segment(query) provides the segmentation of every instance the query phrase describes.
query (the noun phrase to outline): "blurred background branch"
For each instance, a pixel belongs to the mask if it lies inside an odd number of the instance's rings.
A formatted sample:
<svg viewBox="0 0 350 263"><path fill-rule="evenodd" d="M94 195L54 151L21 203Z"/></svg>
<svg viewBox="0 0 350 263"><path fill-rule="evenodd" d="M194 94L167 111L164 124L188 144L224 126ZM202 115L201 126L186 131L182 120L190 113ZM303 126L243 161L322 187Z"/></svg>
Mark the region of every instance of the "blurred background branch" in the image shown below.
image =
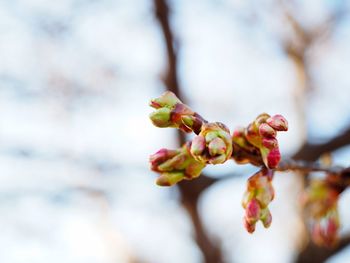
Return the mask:
<svg viewBox="0 0 350 263"><path fill-rule="evenodd" d="M198 208L198 201L202 192L208 188L214 181L214 180L203 174L191 184L184 182L178 184L181 196L180 198L183 205L191 218L195 234L195 239L204 257L204 262L209 263L216 262L218 263L223 262L222 254L218 242L215 242L211 239L206 230L201 219ZM155 13L161 27L166 47L168 61L167 66L168 66L164 80L164 84L166 89L176 94L180 100L185 101L180 88L179 85L177 69L177 49L180 47L175 48L175 39L170 26L170 12L168 4L165 0L154 0L155 9ZM179 147L186 142L186 137L184 133L180 131L177 131L177 138Z"/></svg>

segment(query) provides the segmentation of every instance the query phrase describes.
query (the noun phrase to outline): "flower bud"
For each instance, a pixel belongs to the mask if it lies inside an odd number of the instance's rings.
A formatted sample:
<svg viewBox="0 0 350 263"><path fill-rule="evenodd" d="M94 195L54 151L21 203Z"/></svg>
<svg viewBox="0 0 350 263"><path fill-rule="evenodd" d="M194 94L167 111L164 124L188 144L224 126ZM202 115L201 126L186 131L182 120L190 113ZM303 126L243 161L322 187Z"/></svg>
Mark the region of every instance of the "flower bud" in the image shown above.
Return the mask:
<svg viewBox="0 0 350 263"><path fill-rule="evenodd" d="M193 130L196 134L198 134L201 128L203 121L203 120L200 116L195 113L193 114L195 115L181 115L181 120L183 125L191 131Z"/></svg>
<svg viewBox="0 0 350 263"><path fill-rule="evenodd" d="M151 113L149 116L153 124L158 127L168 127L172 126L172 122L170 120L171 110L167 108L161 108Z"/></svg>
<svg viewBox="0 0 350 263"><path fill-rule="evenodd" d="M274 190L271 182L274 171L264 168L252 176L248 179L247 190L244 195L242 205L245 210L244 224L248 232L250 233L254 232L256 222L260 220L263 224L266 229L271 225L272 217L270 212L268 208L268 204L273 200L274 196Z"/></svg>
<svg viewBox="0 0 350 263"><path fill-rule="evenodd" d="M284 117L280 115L276 115L271 117L267 114L260 114L248 127L245 134L247 141L254 146L259 149L262 159L266 167L271 169L276 168L281 158L277 138L276 140L277 131L283 131L287 130L288 126L287 122Z"/></svg>
<svg viewBox="0 0 350 263"><path fill-rule="evenodd" d="M319 221L314 222L312 226L311 235L313 241L319 246L332 247L337 244L338 238L338 232L340 224L339 223L339 218L338 214L336 217L331 217L325 218Z"/></svg>
<svg viewBox="0 0 350 263"><path fill-rule="evenodd" d="M184 104L178 99L174 93L167 91L158 98L152 99L149 105L157 110L149 115L152 122L155 126L163 128L166 127L174 127L179 129L185 132L190 132L194 131L197 135L199 133L202 125L205 120L199 115L191 110L188 106Z"/></svg>
<svg viewBox="0 0 350 263"><path fill-rule="evenodd" d="M254 198L252 198L248 203L246 207L246 213L245 215L247 219L251 222L255 222L259 220L260 214L261 209L260 206L259 202Z"/></svg>
<svg viewBox="0 0 350 263"><path fill-rule="evenodd" d="M339 194L338 190L334 189L325 181L318 179L314 179L306 190L303 196L303 201L305 208L306 215L309 223L311 234L312 240L318 245L322 246L331 247L335 245L338 239L338 232L340 225L339 221L338 204L338 200Z"/></svg>
<svg viewBox="0 0 350 263"><path fill-rule="evenodd" d="M273 138L277 135L277 134L276 130L266 123L262 123L259 127L259 133L262 137Z"/></svg>
<svg viewBox="0 0 350 263"><path fill-rule="evenodd" d="M262 222L264 227L266 228L270 227L270 226L272 222L272 216L270 210L266 207L265 209L261 210L261 214L260 216L261 222Z"/></svg>
<svg viewBox="0 0 350 263"><path fill-rule="evenodd" d="M162 149L150 156L150 165L152 170L159 173L160 175L158 178L156 183L161 186L170 186L175 184L184 179L189 180L198 177L203 169L206 165L205 163L195 160L190 153L190 143L187 143L182 147L176 150Z"/></svg>
<svg viewBox="0 0 350 263"><path fill-rule="evenodd" d="M248 220L244 217L243 223L244 221L244 226L248 233L253 233L255 230L256 226L256 222L253 223Z"/></svg>
<svg viewBox="0 0 350 263"><path fill-rule="evenodd" d="M275 168L279 163L281 159L281 155L278 147L271 149L270 150L266 155L266 162L268 167Z"/></svg>
<svg viewBox="0 0 350 263"><path fill-rule="evenodd" d="M160 149L159 151L152 155L150 157L151 170L155 171L159 171L158 166L168 160L171 159L179 153L179 151L177 150L170 150L163 148L164 149Z"/></svg>
<svg viewBox="0 0 350 263"><path fill-rule="evenodd" d="M220 155L224 154L226 150L226 145L224 141L220 138L217 137L210 141L210 142L208 146L209 152L209 153L211 156Z"/></svg>
<svg viewBox="0 0 350 263"><path fill-rule="evenodd" d="M216 164L222 163L231 157L232 151L232 143L228 128L221 123L207 123L203 125L200 134L194 138L191 148L191 153L196 160L207 163Z"/></svg>
<svg viewBox="0 0 350 263"><path fill-rule="evenodd" d="M269 118L266 120L267 124L271 126L271 127L277 131L287 131L288 129L288 123L286 119L281 115L274 115L274 116Z"/></svg>
<svg viewBox="0 0 350 263"><path fill-rule="evenodd" d="M206 147L206 142L204 137L200 135L198 135L192 140L191 149L191 154L196 155L201 155L204 151Z"/></svg>
<svg viewBox="0 0 350 263"><path fill-rule="evenodd" d="M263 146L269 149L274 149L278 147L278 142L276 138L264 138L262 141Z"/></svg>
<svg viewBox="0 0 350 263"><path fill-rule="evenodd" d="M150 102L150 106L156 109L162 108L164 107L168 107L170 108L175 106L177 104L182 102L177 98L175 94L169 91L165 91L159 98L152 99Z"/></svg>

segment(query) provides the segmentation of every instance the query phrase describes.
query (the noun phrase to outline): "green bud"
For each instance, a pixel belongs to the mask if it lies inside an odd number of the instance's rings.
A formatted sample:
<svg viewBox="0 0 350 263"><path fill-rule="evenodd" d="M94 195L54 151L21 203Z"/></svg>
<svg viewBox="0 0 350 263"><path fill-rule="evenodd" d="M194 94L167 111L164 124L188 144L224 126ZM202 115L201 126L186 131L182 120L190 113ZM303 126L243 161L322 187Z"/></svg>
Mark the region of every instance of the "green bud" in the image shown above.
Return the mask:
<svg viewBox="0 0 350 263"><path fill-rule="evenodd" d="M175 94L169 91L165 91L159 98L152 99L150 103L150 106L157 109L159 108L166 107L170 108L174 107L177 103L182 103L176 96Z"/></svg>
<svg viewBox="0 0 350 263"><path fill-rule="evenodd" d="M210 155L212 155L212 156L224 154L226 150L226 147L225 142L221 139L217 137L216 137L209 143L208 147Z"/></svg>
<svg viewBox="0 0 350 263"><path fill-rule="evenodd" d="M184 179L191 179L195 178L199 176L206 165L203 163L195 161L192 161L188 166L185 171L186 178Z"/></svg>
<svg viewBox="0 0 350 263"><path fill-rule="evenodd" d="M152 122L155 126L163 128L164 127L168 127L172 126L172 124L170 120L171 114L171 110L168 108L161 108L151 113L150 116L149 116Z"/></svg>
<svg viewBox="0 0 350 263"><path fill-rule="evenodd" d="M210 164L221 164L225 162L227 158L225 154L221 154L223 155L218 155L220 156L210 158L209 161Z"/></svg>
<svg viewBox="0 0 350 263"><path fill-rule="evenodd" d="M158 170L162 172L164 171L165 172L175 170L179 170L183 169L184 164L185 166L186 156L183 154L179 154L166 161L158 166Z"/></svg>
<svg viewBox="0 0 350 263"><path fill-rule="evenodd" d="M190 115L184 115L180 117L182 118L181 119L184 125L185 125L189 128L193 128L192 127L194 123L194 117Z"/></svg>
<svg viewBox="0 0 350 263"><path fill-rule="evenodd" d="M183 179L184 178L184 174L181 172L171 172L169 173L162 173L157 179L156 184L160 186L171 186L177 183Z"/></svg>
<svg viewBox="0 0 350 263"><path fill-rule="evenodd" d="M261 210L260 219L266 229L267 228L271 225L272 220L272 216L270 211L266 206L266 208Z"/></svg>
<svg viewBox="0 0 350 263"><path fill-rule="evenodd" d="M203 136L199 135L193 139L191 146L191 154L195 156L197 155L201 155L205 149L206 145L205 138Z"/></svg>
<svg viewBox="0 0 350 263"><path fill-rule="evenodd" d="M209 131L205 136L206 143L207 142L209 142L218 137L218 132L216 131Z"/></svg>

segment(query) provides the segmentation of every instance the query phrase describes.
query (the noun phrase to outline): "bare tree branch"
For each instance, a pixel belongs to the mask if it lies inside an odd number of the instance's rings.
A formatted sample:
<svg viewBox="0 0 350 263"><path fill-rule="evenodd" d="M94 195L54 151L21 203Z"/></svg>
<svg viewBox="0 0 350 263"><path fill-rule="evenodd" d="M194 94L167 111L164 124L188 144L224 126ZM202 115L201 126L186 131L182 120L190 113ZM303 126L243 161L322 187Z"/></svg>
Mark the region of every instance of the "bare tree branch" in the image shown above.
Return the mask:
<svg viewBox="0 0 350 263"><path fill-rule="evenodd" d="M202 192L214 183L224 178L228 178L231 176L225 176L219 179L208 177L203 175L190 184L183 182L179 184L179 187L182 199L182 203L190 215L195 229L196 240L203 253L206 262L223 262L220 249L214 245L208 236L204 228L198 212L197 202ZM300 79L302 79L301 92L304 96L310 87L311 87L306 65L306 52L313 43L322 36L329 32L329 27L325 27L324 24L318 28L313 32L306 31L291 15L287 13L287 17L299 41L300 45L296 46L290 43L284 43L284 48L286 52L296 65ZM167 89L173 92L184 102L178 82L177 69L177 62L176 49L174 43L174 38L169 23L169 9L165 0L154 0L156 10L156 15L161 27L166 45L168 64L167 72L164 78L164 83ZM349 143L350 141L350 128L349 130L327 142L323 144L311 144L307 142L300 149L293 157L299 160L310 161L316 161L324 152L329 152ZM320 170L327 172L327 169L321 168L315 164L294 162L282 162L278 170L301 170L305 171ZM309 257L313 252L320 253L320 248L313 248L311 242L305 251L301 253L297 261L305 257ZM183 144L186 138L185 134L178 132L178 139L179 145ZM341 244L347 244L347 239L343 239ZM337 250L333 250L327 257L333 254ZM333 18L326 22L337 20ZM328 254L322 250L322 255ZM311 253L307 252L311 247ZM343 246L340 245L337 251ZM299 95L296 99L300 99ZM332 21L332 27L334 26Z"/></svg>
<svg viewBox="0 0 350 263"><path fill-rule="evenodd" d="M336 10L322 23L311 30L311 31L304 28L289 11L285 7L284 9L286 16L294 31L297 41L295 42L284 43L283 46L285 51L293 62L297 71L300 84L299 91L303 93L298 95L297 100L303 103L299 109L299 114L302 114L305 107L305 95L312 87L312 80L309 73L307 57L307 51L317 42L329 37L332 33L337 23L343 18L347 11L343 6L344 2L342 2ZM294 154L293 159L313 162L317 160L322 154L333 151L350 143L350 126L347 130L337 136L326 142L321 144L312 144L306 140L303 146ZM336 253L350 242L350 238L346 238L341 240L338 248L332 250L328 250L318 247L310 242L307 245L300 253L295 262L323 262L329 257ZM341 176L343 181L347 181L348 173L346 168ZM347 182L342 182L341 189L345 186ZM305 122L305 116L302 117Z"/></svg>
<svg viewBox="0 0 350 263"><path fill-rule="evenodd" d="M190 185L185 183L179 183L178 185L181 195L182 204L186 209L191 217L195 232L195 238L197 243L203 254L205 263L218 263L223 262L221 250L219 246L215 245L213 241L209 237L203 225L198 209L198 200L201 193L211 185L215 180L203 175ZM166 45L168 64L167 74L165 75L164 82L166 89L175 93L183 102L183 99L178 82L177 71L177 60L176 51L174 45L174 38L169 23L169 9L166 0L154 0L155 10L156 16L160 24ZM181 145L187 140L185 136L180 130L177 132L178 144Z"/></svg>
<svg viewBox="0 0 350 263"><path fill-rule="evenodd" d="M308 245L298 256L298 257L295 262L298 263L305 263L324 262L329 258L339 252L350 244L350 236L344 236L340 241L337 247L336 247L332 249L321 248L312 243L308 244Z"/></svg>
<svg viewBox="0 0 350 263"><path fill-rule="evenodd" d="M320 144L314 144L307 142L293 155L293 159L300 160L310 161L314 161L318 159L322 154L329 152L331 152L337 149L350 144L350 126L348 129L324 143Z"/></svg>

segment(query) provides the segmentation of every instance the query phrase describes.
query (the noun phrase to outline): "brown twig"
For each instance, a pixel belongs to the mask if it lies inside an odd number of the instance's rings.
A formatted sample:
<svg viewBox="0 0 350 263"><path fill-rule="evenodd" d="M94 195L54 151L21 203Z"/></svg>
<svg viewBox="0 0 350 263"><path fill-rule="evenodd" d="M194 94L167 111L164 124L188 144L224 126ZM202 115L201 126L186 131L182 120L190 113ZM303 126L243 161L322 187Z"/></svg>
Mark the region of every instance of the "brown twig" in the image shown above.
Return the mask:
<svg viewBox="0 0 350 263"><path fill-rule="evenodd" d="M316 162L308 162L303 160L285 159L280 162L278 166L275 170L278 171L295 171L307 173L314 172L323 172L335 175L341 175L342 173L346 168L345 168L338 166L325 166Z"/></svg>
<svg viewBox="0 0 350 263"><path fill-rule="evenodd" d="M221 250L219 246L215 245L208 235L203 225L198 209L198 200L202 192L210 186L215 180L203 175L190 185L185 183L179 183L178 185L181 195L182 203L190 215L195 231L195 238L198 245L201 250L206 263L218 263L223 262ZM169 9L166 0L154 0L155 10L156 16L160 24L166 45L168 64L167 72L164 79L164 83L167 89L168 90L173 92L183 101L178 82L177 71L177 60L176 51L174 45L174 38L169 23ZM177 131L178 145L182 145L187 140L183 132Z"/></svg>
<svg viewBox="0 0 350 263"><path fill-rule="evenodd" d="M186 182L178 183L183 204L191 217L194 227L196 241L203 254L205 262L222 262L222 254L219 247L214 245L208 236L205 230L199 214L197 205L200 194L211 185L222 179L214 179L203 175L190 184ZM296 171L300 171L308 173L312 171L320 171L333 174L350 177L349 172L343 173L348 170L340 167L325 167L310 161L316 161L323 153L332 151L350 142L350 129L341 135L326 143L322 144L315 144L305 143L303 147L294 155L295 159L305 161L284 160L276 170L281 171L291 170ZM177 58L174 38L169 23L169 9L165 0L154 0L156 16L160 24L166 45L168 66L164 81L167 90L172 91L183 101L181 91L179 87L177 73ZM318 36L311 39L307 36L307 32L301 31L301 28L291 20L303 43L302 48L289 45L284 46L286 53L295 61L297 68L301 66L302 75L308 74L305 65L305 55L307 50ZM177 134L179 146L185 142L186 137L184 133L178 132ZM299 259L303 258L308 253L301 252ZM310 85L304 84L303 89L304 93ZM347 241L344 239L340 243Z"/></svg>
<svg viewBox="0 0 350 263"><path fill-rule="evenodd" d="M330 36L339 20L343 18L347 12L343 5L339 4L339 8L322 23L310 30L303 27L289 11L286 6L282 4L286 17L292 28L297 41L284 43L283 47L286 53L294 64L296 69L299 82L296 100L300 105L297 107L299 114L304 121L306 121L304 114L305 104L305 94L312 89L312 79L309 72L309 66L307 52L314 44ZM304 172L304 182L310 171L322 171L328 173L332 173L336 175L337 182L336 186L342 189L348 185L349 177L348 169L343 169L339 167L332 168L324 167L318 167L321 165L314 163L322 154L331 152L350 143L350 127L345 132L322 144L313 144L306 141L302 147L296 152L292 158L296 160L303 160L303 162L294 162L297 166L301 164L305 164L305 160L309 162L306 167L293 167ZM316 246L310 242L300 253L296 259L296 262L323 262L329 257L338 252L342 247L332 250L326 250ZM349 244L350 238L340 240L343 245Z"/></svg>
<svg viewBox="0 0 350 263"><path fill-rule="evenodd" d="M323 153L331 152L337 149L350 144L350 126L348 129L324 143L320 144L314 144L307 142L293 155L293 159L300 160L310 161L314 161L318 159Z"/></svg>
<svg viewBox="0 0 350 263"><path fill-rule="evenodd" d="M295 261L297 263L309 263L324 262L329 258L339 252L350 244L350 236L346 236L342 238L341 239L337 246L331 249L321 248L312 243L309 243L307 247L303 250L300 253Z"/></svg>

